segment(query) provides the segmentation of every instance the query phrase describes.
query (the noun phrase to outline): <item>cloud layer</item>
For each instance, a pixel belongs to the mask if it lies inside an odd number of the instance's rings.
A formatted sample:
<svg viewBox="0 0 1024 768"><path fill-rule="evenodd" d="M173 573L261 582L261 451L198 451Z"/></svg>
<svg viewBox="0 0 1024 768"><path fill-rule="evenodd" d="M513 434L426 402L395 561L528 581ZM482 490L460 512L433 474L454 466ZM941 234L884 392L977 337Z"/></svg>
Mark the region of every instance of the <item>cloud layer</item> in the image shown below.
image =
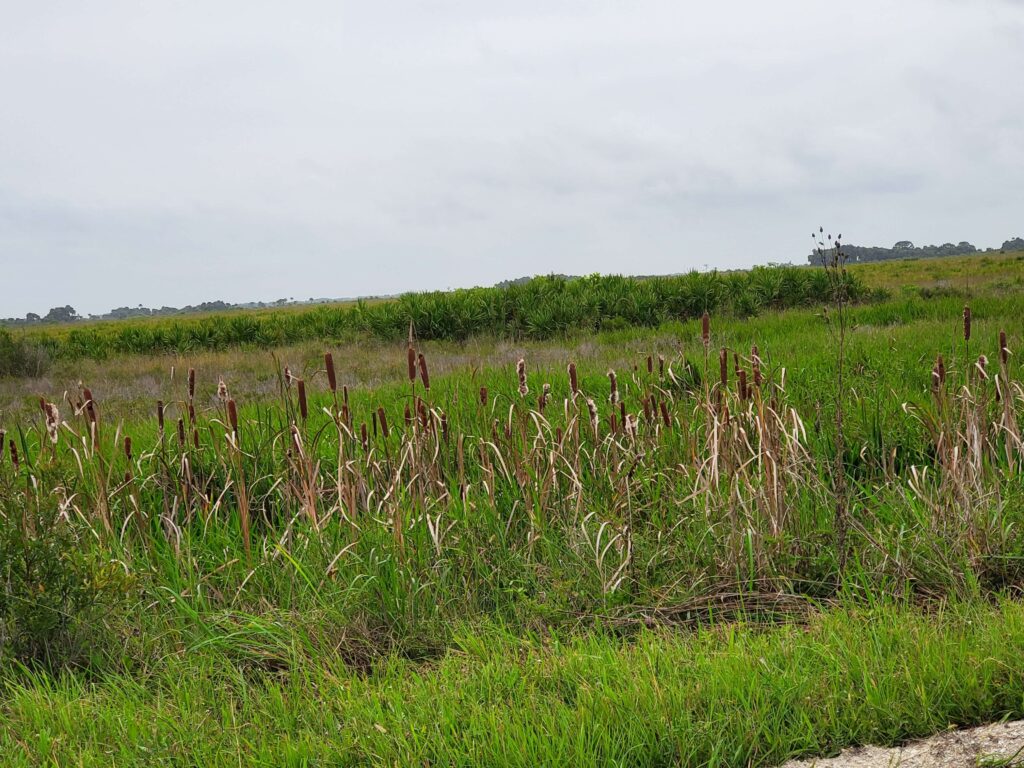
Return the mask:
<svg viewBox="0 0 1024 768"><path fill-rule="evenodd" d="M694 4L640 0L518 2L225 3L11 3L0 38L0 264L4 276L0 317L67 304L91 313L118 305L359 295L481 284L532 273L661 272L803 258L811 228L822 222L857 243L971 241L983 247L1024 232L1024 3L962 0Z"/></svg>

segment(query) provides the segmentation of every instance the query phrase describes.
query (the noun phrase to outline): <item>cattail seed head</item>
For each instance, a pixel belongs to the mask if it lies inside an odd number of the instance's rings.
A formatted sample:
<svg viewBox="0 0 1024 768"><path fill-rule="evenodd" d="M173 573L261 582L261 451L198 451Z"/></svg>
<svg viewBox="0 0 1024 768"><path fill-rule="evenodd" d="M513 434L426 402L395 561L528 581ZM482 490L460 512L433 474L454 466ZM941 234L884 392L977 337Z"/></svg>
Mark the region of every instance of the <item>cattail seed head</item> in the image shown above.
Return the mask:
<svg viewBox="0 0 1024 768"><path fill-rule="evenodd" d="M946 371L943 357L941 354L937 356L936 363L936 371L938 375L940 385L944 385L946 380Z"/></svg>
<svg viewBox="0 0 1024 768"><path fill-rule="evenodd" d="M336 393L337 387L336 373L332 353L326 352L324 356L325 367L327 375L329 389L332 393Z"/></svg>
<svg viewBox="0 0 1024 768"><path fill-rule="evenodd" d="M223 379L219 379L218 383L217 392L217 396L220 401L225 402L229 399L229 395L228 388L226 384Z"/></svg>
<svg viewBox="0 0 1024 768"><path fill-rule="evenodd" d="M761 360L759 355L759 351L757 345L753 345L751 349L751 355L753 378L753 383L755 388L760 389L762 382Z"/></svg>
<svg viewBox="0 0 1024 768"><path fill-rule="evenodd" d="M295 378L289 366L286 365L284 368L284 378L286 385L289 389L292 385L294 378Z"/></svg>
<svg viewBox="0 0 1024 768"><path fill-rule="evenodd" d="M1005 367L1008 363L1009 351L1007 343L1007 336L1005 330L1000 330L999 335L1000 359L1001 365Z"/></svg>
<svg viewBox="0 0 1024 768"><path fill-rule="evenodd" d="M179 446L184 449L186 439L185 432L185 424L183 418L179 418L177 422L177 434Z"/></svg>
<svg viewBox="0 0 1024 768"><path fill-rule="evenodd" d="M236 404L233 398L227 401L227 408L228 418L233 434L237 436L238 432L238 417Z"/></svg>
<svg viewBox="0 0 1024 768"><path fill-rule="evenodd" d="M127 459L129 462L133 459L132 452L132 440L130 436L125 436L124 441L124 452Z"/></svg>
<svg viewBox="0 0 1024 768"><path fill-rule="evenodd" d="M661 401L659 404L659 407L664 425L667 428L671 428L672 424L671 417L667 405L665 401Z"/></svg>
<svg viewBox="0 0 1024 768"><path fill-rule="evenodd" d="M710 318L709 313L705 311L702 317L702 330L701 332L703 344L706 350L710 344Z"/></svg>
<svg viewBox="0 0 1024 768"><path fill-rule="evenodd" d="M617 434L618 430L618 423L617 418L615 413L611 413L609 416L609 426L610 430L613 434Z"/></svg>
<svg viewBox="0 0 1024 768"><path fill-rule="evenodd" d="M377 410L377 415L380 425L382 437L387 440L389 436L389 430L388 423L385 411L383 407L379 407Z"/></svg>
<svg viewBox="0 0 1024 768"><path fill-rule="evenodd" d="M653 373L653 357L650 355L648 355L646 360L647 364L647 371L649 375Z"/></svg>
<svg viewBox="0 0 1024 768"><path fill-rule="evenodd" d="M568 373L571 393L574 398L579 393L578 379L576 365L573 361L568 364Z"/></svg>
<svg viewBox="0 0 1024 768"><path fill-rule="evenodd" d="M162 434L164 431L165 424L164 423L164 404L162 400L157 400L156 403L157 419L159 432Z"/></svg>
<svg viewBox="0 0 1024 768"><path fill-rule="evenodd" d="M6 434L7 434L5 430L0 429L0 460L2 460L6 446Z"/></svg>
<svg viewBox="0 0 1024 768"><path fill-rule="evenodd" d="M93 397L90 388L83 388L83 396L85 400L85 409L90 423L95 424L97 423L97 414Z"/></svg>
<svg viewBox="0 0 1024 768"><path fill-rule="evenodd" d="M193 446L197 451L200 447L200 439L199 432L197 428L193 428L192 432Z"/></svg>
<svg viewBox="0 0 1024 768"><path fill-rule="evenodd" d="M524 397L528 394L529 390L527 383L525 358L520 358L517 363L517 373L519 381L519 394Z"/></svg>
<svg viewBox="0 0 1024 768"><path fill-rule="evenodd" d="M738 373L738 383L741 400L745 401L748 399L747 376L745 369L740 369Z"/></svg>
<svg viewBox="0 0 1024 768"><path fill-rule="evenodd" d="M411 426L412 420L410 409L407 403L404 410L404 421L407 428Z"/></svg>
<svg viewBox="0 0 1024 768"><path fill-rule="evenodd" d="M364 452L367 452L369 447L367 426L365 422L363 422L360 427L360 431L361 445Z"/></svg>
<svg viewBox="0 0 1024 768"><path fill-rule="evenodd" d="M410 382L415 382L417 371L417 357L416 352L411 342L410 342L407 348L407 354L408 376Z"/></svg>
<svg viewBox="0 0 1024 768"><path fill-rule="evenodd" d="M975 365L976 369L977 369L982 380L988 380L989 377L986 369L988 362L986 355L980 355Z"/></svg>
<svg viewBox="0 0 1024 768"><path fill-rule="evenodd" d="M720 383L723 388L727 387L728 383L728 353L727 349L723 347L720 351Z"/></svg>
<svg viewBox="0 0 1024 768"><path fill-rule="evenodd" d="M305 421L308 417L308 406L304 381L303 379L299 378L296 381L296 386L297 390L299 407L301 418Z"/></svg>
<svg viewBox="0 0 1024 768"><path fill-rule="evenodd" d="M187 389L188 399L190 402L194 400L196 376L195 369L190 367L188 371L187 380Z"/></svg>
<svg viewBox="0 0 1024 768"><path fill-rule="evenodd" d="M965 305L963 309L963 335L965 341L970 341L971 336L972 313L970 307Z"/></svg>
<svg viewBox="0 0 1024 768"><path fill-rule="evenodd" d="M619 396L617 384L617 378L614 370L609 370L607 375L608 375L610 387L610 393L609 400L613 405L619 402Z"/></svg>
<svg viewBox="0 0 1024 768"><path fill-rule="evenodd" d="M56 444L58 441L58 431L60 420L58 408L55 403L51 403L40 397L40 405L44 415L46 428L51 443ZM2 435L0 435L0 448L2 448Z"/></svg>
<svg viewBox="0 0 1024 768"><path fill-rule="evenodd" d="M659 377L664 377L665 369L665 358L659 354L658 357L658 363Z"/></svg>
<svg viewBox="0 0 1024 768"><path fill-rule="evenodd" d="M623 424L625 424L627 415L626 412L625 403L622 401L620 401L619 404L620 417Z"/></svg>
<svg viewBox="0 0 1024 768"><path fill-rule="evenodd" d="M488 403L488 388L485 386L481 386L479 393L479 401L482 406L486 407Z"/></svg>
<svg viewBox="0 0 1024 768"><path fill-rule="evenodd" d="M16 473L20 468L20 462L17 447L13 439L10 439L8 445L9 443L10 456L12 465Z"/></svg>
<svg viewBox="0 0 1024 768"><path fill-rule="evenodd" d="M194 404L190 402L188 405L188 409L189 421L190 425L194 425L196 421L196 414Z"/></svg>
<svg viewBox="0 0 1024 768"><path fill-rule="evenodd" d="M418 366L421 380L426 391L430 391L430 380L426 361L424 356L421 352L418 356Z"/></svg>

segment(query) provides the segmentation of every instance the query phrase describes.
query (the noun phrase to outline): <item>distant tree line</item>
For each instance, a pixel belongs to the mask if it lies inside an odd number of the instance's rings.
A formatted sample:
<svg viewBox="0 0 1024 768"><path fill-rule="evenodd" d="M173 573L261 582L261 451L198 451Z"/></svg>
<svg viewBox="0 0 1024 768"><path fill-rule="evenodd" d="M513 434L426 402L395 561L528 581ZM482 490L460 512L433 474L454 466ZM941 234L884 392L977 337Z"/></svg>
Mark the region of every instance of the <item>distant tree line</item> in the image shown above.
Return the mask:
<svg viewBox="0 0 1024 768"><path fill-rule="evenodd" d="M939 245L915 246L910 240L899 240L890 248L844 244L843 251L848 263L858 263L910 258L926 258L965 255L984 252L967 241L962 241L956 244L946 243ZM1004 242L999 249L989 248L987 252L1006 252L1024 250L1024 238L1017 237ZM810 264L819 264L820 257L815 253L810 253L807 258Z"/></svg>

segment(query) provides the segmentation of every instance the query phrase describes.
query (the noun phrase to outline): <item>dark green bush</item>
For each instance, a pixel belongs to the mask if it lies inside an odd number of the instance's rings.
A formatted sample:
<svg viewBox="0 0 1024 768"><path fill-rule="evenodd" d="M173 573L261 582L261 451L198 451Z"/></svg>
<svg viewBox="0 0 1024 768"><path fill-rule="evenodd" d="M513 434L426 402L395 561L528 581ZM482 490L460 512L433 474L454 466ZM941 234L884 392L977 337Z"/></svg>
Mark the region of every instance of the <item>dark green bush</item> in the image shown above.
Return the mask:
<svg viewBox="0 0 1024 768"><path fill-rule="evenodd" d="M126 591L128 583L120 567L100 559L94 547L82 547L72 526L59 516L56 503L38 506L12 488L0 487L0 660L13 657L25 663L39 663L52 668L78 663L93 646L104 625L100 618Z"/></svg>
<svg viewBox="0 0 1024 768"><path fill-rule="evenodd" d="M41 375L49 368L49 357L43 349L11 334L8 330L0 328L0 377L9 376L18 376Z"/></svg>

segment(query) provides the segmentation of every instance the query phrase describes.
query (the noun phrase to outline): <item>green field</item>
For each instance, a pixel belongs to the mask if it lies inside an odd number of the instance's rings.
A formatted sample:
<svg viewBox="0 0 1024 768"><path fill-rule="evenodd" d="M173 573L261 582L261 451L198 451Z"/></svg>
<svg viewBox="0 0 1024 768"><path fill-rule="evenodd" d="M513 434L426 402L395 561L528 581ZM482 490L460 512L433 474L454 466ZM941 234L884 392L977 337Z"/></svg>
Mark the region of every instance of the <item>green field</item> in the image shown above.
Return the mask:
<svg viewBox="0 0 1024 768"><path fill-rule="evenodd" d="M31 336L51 357L43 376L0 378L0 558L4 587L0 594L0 747L11 765L770 765L859 743L893 743L953 726L1024 715L1024 611L1017 599L1024 582L1024 393L1018 356L1024 308L1018 294L1024 260L1013 255L852 266L842 379L832 287L809 268L633 282L613 277L422 297L338 310L335 326L321 310L249 318L270 336L181 345L129 321ZM199 318L180 334L208 331L215 319ZM971 307L971 339L964 339L964 305Z"/></svg>

